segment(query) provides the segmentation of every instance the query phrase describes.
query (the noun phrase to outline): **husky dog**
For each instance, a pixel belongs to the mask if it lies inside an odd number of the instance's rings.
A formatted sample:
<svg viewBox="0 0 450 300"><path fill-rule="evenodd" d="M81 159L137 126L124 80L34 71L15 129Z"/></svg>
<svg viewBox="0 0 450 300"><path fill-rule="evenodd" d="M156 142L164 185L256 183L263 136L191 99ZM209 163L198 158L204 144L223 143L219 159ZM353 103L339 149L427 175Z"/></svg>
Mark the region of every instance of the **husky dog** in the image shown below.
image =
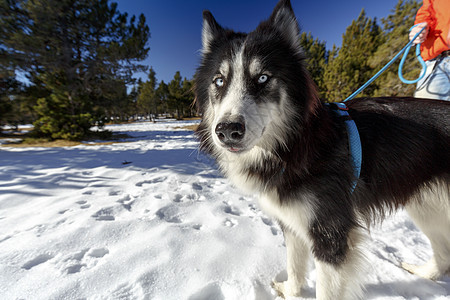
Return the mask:
<svg viewBox="0 0 450 300"><path fill-rule="evenodd" d="M220 26L208 10L203 13L202 60L196 74L196 103L203 118L196 133L200 141L201 149L215 158L223 174L245 192L257 195L262 209L278 221L284 233L287 251L287 281L271 284L281 297L299 296L305 276L308 257L312 256L317 272L316 299L355 299L362 297L361 271L365 265L362 244L370 223L381 220L396 209L405 207L416 224L430 239L434 254L430 261L422 266L402 264L403 268L417 275L434 280L446 274L450 267L450 102L409 98L366 98L348 102L349 114L357 125L362 146L362 167L360 177L356 178L349 150L345 121L331 106L321 103L313 83L305 68L305 58L299 43L299 28L289 0L280 0L268 20L264 21L251 33L238 33Z"/></svg>

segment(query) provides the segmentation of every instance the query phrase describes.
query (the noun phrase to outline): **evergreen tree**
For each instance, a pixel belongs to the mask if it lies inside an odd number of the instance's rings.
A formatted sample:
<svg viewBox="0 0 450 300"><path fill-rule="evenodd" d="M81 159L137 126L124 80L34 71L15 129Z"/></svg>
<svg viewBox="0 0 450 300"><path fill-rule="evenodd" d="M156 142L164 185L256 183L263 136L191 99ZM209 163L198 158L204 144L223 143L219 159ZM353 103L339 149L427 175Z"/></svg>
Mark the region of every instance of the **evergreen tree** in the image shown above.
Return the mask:
<svg viewBox="0 0 450 300"><path fill-rule="evenodd" d="M178 70L175 75L173 80L169 83L167 87L168 91L168 108L176 111L177 118L181 118L187 116L192 116L192 104L194 100L193 85L193 80L189 80L185 77L182 82L182 76Z"/></svg>
<svg viewBox="0 0 450 300"><path fill-rule="evenodd" d="M162 80L159 85L156 91L156 95L158 100L158 103L161 105L158 107L158 111L168 113L169 110L168 103L169 94L168 85Z"/></svg>
<svg viewBox="0 0 450 300"><path fill-rule="evenodd" d="M414 24L415 15L421 4L416 1L407 1L399 0L392 12L388 17L381 19L382 24L384 25L383 38L384 42L373 55L370 60L370 65L377 70L383 67L387 63L408 43L409 39L408 35L410 27ZM416 86L402 83L398 77L398 69L400 58L394 64L377 79L377 88L374 93L375 96L412 96ZM421 68L414 54L415 50L413 46L405 63L403 70L404 77L409 79L418 78Z"/></svg>
<svg viewBox="0 0 450 300"><path fill-rule="evenodd" d="M146 58L149 48L145 46L149 37L149 30L143 14L136 20L135 16L130 17L117 11L117 3L108 4L108 0L7 0L2 2L0 20L0 40L2 50L6 51L9 59L17 64L20 70L26 73L35 93L28 96L33 99L38 99L35 109L40 118L34 123L36 133L52 138L79 139L86 135L92 125L103 123L106 111L118 103L118 99L124 99L123 86L131 82L133 72L146 70L138 62Z"/></svg>
<svg viewBox="0 0 450 300"><path fill-rule="evenodd" d="M374 74L373 70L368 61L371 56L377 49L381 42L381 31L375 20L366 17L365 11L363 9L359 16L347 29L343 37L342 46L338 51L337 56L334 56L334 51L330 55L329 61L325 69L324 78L324 83L327 90L326 94L329 101L342 101L353 92L367 81ZM373 86L366 89L360 96L373 94L374 86Z"/></svg>
<svg viewBox="0 0 450 300"><path fill-rule="evenodd" d="M156 118L158 112L157 108L159 103L156 92L156 83L157 85L156 72L151 67L148 75L148 79L146 82L142 83L139 94L137 98L137 102L139 111L145 115L147 115L151 118Z"/></svg>
<svg viewBox="0 0 450 300"><path fill-rule="evenodd" d="M168 105L170 109L172 109L176 111L177 118L181 118L182 116L182 110L183 106L182 102L183 96L182 81L181 83L182 78L180 73L181 72L177 71L173 79L168 85L169 96L168 99Z"/></svg>
<svg viewBox="0 0 450 300"><path fill-rule="evenodd" d="M129 105L127 110L130 117L131 115L134 120L138 114L138 107L137 103L138 93L138 89L136 85L133 85L133 86L127 96Z"/></svg>
<svg viewBox="0 0 450 300"><path fill-rule="evenodd" d="M0 72L0 126L9 123L11 118L14 113L14 109L13 102L18 92L20 84L15 78L14 73L10 73L1 69Z"/></svg>
<svg viewBox="0 0 450 300"><path fill-rule="evenodd" d="M307 33L303 32L300 37L300 43L303 50L307 59L306 66L311 75L311 76L318 88L320 97L323 98L326 96L324 80L324 73L326 65L328 53L326 49L326 43L313 38L311 33Z"/></svg>
<svg viewBox="0 0 450 300"><path fill-rule="evenodd" d="M114 85L107 91L105 95L108 100L108 103L104 105L104 107L107 117L114 122L127 122L130 114L130 109L132 106L131 98L127 94L127 86L123 80L117 79Z"/></svg>
<svg viewBox="0 0 450 300"><path fill-rule="evenodd" d="M191 117L193 114L193 104L195 96L193 90L193 81L186 78L184 78L182 85L182 97L183 111L183 115Z"/></svg>
<svg viewBox="0 0 450 300"><path fill-rule="evenodd" d="M15 71L16 67L14 61L9 60L7 48L3 41L8 35L9 31L14 25L13 21L6 13L8 6L6 1L0 1L0 77L0 126L8 123L14 113L14 104L13 102L19 91L20 83L16 80Z"/></svg>

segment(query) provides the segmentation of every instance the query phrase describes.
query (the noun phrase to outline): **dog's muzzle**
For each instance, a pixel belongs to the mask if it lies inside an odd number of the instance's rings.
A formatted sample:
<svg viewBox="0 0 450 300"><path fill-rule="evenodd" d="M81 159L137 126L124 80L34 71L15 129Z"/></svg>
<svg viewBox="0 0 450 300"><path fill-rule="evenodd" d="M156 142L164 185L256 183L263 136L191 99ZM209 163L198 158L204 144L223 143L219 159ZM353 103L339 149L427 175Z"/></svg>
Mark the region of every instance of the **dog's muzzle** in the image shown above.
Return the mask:
<svg viewBox="0 0 450 300"><path fill-rule="evenodd" d="M245 124L243 121L231 122L228 121L224 122L218 123L215 129L215 133L223 146L227 147L229 151L235 152L240 151L240 145L245 135Z"/></svg>

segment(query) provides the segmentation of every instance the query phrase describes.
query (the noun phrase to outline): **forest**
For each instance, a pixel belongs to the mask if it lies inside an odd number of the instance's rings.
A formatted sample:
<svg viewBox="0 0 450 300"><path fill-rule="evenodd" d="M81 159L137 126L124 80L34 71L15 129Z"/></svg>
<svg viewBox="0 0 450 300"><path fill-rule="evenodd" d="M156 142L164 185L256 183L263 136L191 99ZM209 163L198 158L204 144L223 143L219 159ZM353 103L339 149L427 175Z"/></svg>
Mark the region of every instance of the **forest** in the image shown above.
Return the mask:
<svg viewBox="0 0 450 300"><path fill-rule="evenodd" d="M126 122L164 117L184 118L195 116L195 111L192 105L194 98L192 88L196 78L185 78L177 71L170 82L158 81L156 70L141 63L151 52L150 29L143 14L136 16L120 12L116 3L105 0L0 0L0 125L34 124L33 136L51 139L79 140L88 137L93 126L101 127L108 122ZM407 43L408 32L420 4L414 0L399 0L388 16L379 20L367 17L364 10L347 28L342 37L342 44L327 50L325 42L314 38L310 33L302 33L300 39L307 61L308 68L320 92L321 99L330 102L341 101L362 85L396 54ZM359 96L411 96L415 86L402 84L397 75L398 61ZM414 78L418 76L420 68L414 56L410 54L403 72L406 78ZM138 72L146 72L146 80L136 80L132 75Z"/></svg>

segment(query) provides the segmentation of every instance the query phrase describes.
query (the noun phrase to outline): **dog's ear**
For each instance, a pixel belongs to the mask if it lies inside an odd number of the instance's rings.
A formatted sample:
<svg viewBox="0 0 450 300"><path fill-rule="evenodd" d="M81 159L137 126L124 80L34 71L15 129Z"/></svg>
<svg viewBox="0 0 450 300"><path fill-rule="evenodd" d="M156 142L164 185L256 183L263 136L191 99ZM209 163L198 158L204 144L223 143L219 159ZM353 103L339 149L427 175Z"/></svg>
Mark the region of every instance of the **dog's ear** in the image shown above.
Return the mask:
<svg viewBox="0 0 450 300"><path fill-rule="evenodd" d="M287 41L289 41L294 48L300 47L299 40L300 42L300 31L298 23L291 5L290 0L280 0L274 9L270 17L269 21L275 29L279 31Z"/></svg>
<svg viewBox="0 0 450 300"><path fill-rule="evenodd" d="M210 11L206 10L203 13L203 21L202 38L202 42L203 48L202 50L203 54L210 52L211 45L213 41L221 35L224 31L222 27L217 23Z"/></svg>

